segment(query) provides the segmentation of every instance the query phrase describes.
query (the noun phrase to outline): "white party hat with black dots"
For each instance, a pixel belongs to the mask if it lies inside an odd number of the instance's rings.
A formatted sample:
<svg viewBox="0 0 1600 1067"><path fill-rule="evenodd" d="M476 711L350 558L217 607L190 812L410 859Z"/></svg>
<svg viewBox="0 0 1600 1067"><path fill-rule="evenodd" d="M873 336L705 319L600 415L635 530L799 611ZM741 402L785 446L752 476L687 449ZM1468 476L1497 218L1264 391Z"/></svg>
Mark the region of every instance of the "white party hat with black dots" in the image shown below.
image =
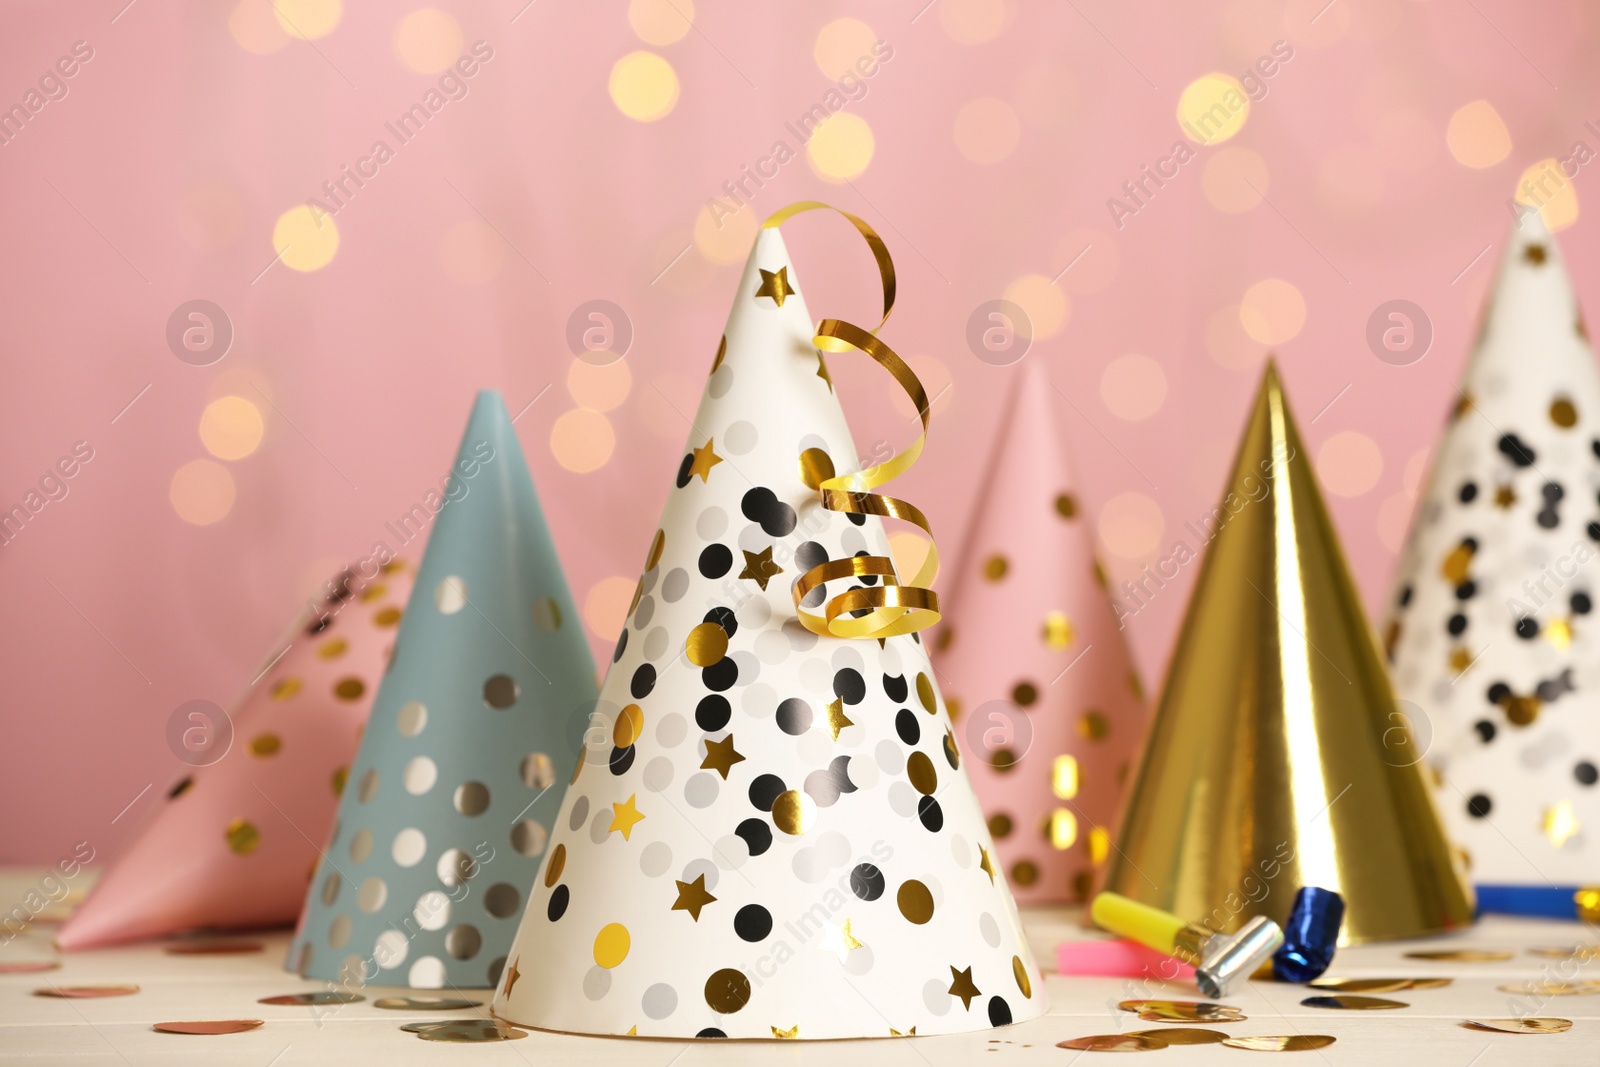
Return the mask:
<svg viewBox="0 0 1600 1067"><path fill-rule="evenodd" d="M1042 1015L1045 995L918 635L856 640L818 635L800 622L792 593L794 579L828 559L889 552L879 518L826 511L802 474L801 453L821 448L838 472L857 471L857 455L779 231L763 228L750 258L599 703L612 728L589 744L563 806L493 1007L498 1016L533 1027L607 1035L827 1039L970 1031Z"/></svg>
<svg viewBox="0 0 1600 1067"><path fill-rule="evenodd" d="M1433 470L1400 564L1386 637L1396 689L1412 706L1413 727L1442 777L1437 799L1452 838L1465 850L1470 878L1481 886L1563 886L1600 881L1600 619L1593 607L1600 590L1600 504L1600 375L1559 250L1535 212L1528 215L1511 232L1454 409L1433 459Z"/></svg>
<svg viewBox="0 0 1600 1067"><path fill-rule="evenodd" d="M576 762L596 694L594 666L514 431L499 393L479 393L437 512L404 618L288 956L289 969L354 990L363 984L485 988L498 983L524 902L524 892L537 873L567 776Z"/></svg>

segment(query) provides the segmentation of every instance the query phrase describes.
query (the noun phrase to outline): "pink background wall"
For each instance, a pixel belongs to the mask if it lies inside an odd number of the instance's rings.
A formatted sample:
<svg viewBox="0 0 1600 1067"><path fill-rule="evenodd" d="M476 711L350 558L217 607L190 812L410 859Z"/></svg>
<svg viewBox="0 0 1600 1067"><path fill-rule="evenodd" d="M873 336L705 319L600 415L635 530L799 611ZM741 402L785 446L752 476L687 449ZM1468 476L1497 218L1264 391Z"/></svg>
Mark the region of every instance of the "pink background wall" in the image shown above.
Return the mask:
<svg viewBox="0 0 1600 1067"><path fill-rule="evenodd" d="M476 388L502 389L516 422L576 594L608 649L670 481L737 273L695 244L695 218L743 164L754 164L832 86L812 54L824 26L850 16L894 49L847 111L871 128L874 154L849 184L826 181L802 155L782 168L731 228L796 198L819 197L866 216L887 237L901 273L902 304L886 335L941 394L926 459L895 491L927 509L947 551L959 549L1012 368L981 363L964 340L971 311L1031 274L1067 317L1025 357L1046 362L1110 572L1119 581L1168 551L1213 504L1266 348L1243 334L1236 306L1263 279L1281 279L1304 299L1304 324L1277 348L1304 432L1332 486L1331 504L1369 606L1382 600L1427 450L1449 403L1495 254L1510 219L1505 203L1525 167L1595 139L1600 12L1581 4L1384 0L1025 4L1012 0L764 5L701 1L692 28L665 45L642 41L624 4L432 1L495 56L337 215L338 254L313 272L272 263L274 221L363 154L439 77L407 69L395 35L411 4L349 4L331 33L292 41L256 3L10 4L0 41L0 105L10 106L80 40L93 56L0 152L4 223L0 254L0 506L10 508L79 440L94 457L0 554L1 860L51 861L85 837L108 856L180 770L163 737L171 710L194 697L229 703L248 682L305 596L340 560L361 554L444 474ZM1281 39L1294 49L1236 136L1199 154L1117 231L1105 201L1181 138L1174 112L1185 85L1212 70L1237 75ZM786 227L812 311L865 319L874 303L870 262L846 226L810 215ZM597 297L624 307L636 334L621 375L569 390L568 315ZM836 357L832 369L863 449L912 434L883 373ZM625 117L607 89L613 63L640 48L664 57L680 83L675 106L656 122ZM195 297L221 304L237 329L231 352L207 368L180 362L163 337L172 309ZM1376 359L1364 337L1372 309L1399 297L1424 307L1436 333L1427 357L1402 368ZM265 422L259 448L240 459L211 458L198 430L207 403L226 394L250 400ZM1193 577L1192 567L1127 625L1139 666L1154 688ZM179 515L194 502L179 469L208 458L199 475L232 483L234 499L220 520L199 526ZM1561 237L1581 295L1600 292L1600 255L1582 218ZM1508 146L1478 108L1447 143L1453 113L1482 99L1503 119ZM1282 285L1266 287L1266 330L1285 304ZM284 0L310 26L327 0ZM1228 168L1245 167L1269 202L1252 200ZM610 410L558 420L582 401Z"/></svg>

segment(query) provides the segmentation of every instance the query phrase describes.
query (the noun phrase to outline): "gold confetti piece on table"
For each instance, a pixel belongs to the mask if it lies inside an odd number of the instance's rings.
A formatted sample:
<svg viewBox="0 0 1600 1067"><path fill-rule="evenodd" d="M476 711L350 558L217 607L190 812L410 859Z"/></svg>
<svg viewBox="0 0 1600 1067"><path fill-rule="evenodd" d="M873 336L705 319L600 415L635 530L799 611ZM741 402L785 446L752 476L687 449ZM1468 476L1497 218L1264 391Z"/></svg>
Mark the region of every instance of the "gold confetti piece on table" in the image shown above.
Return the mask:
<svg viewBox="0 0 1600 1067"><path fill-rule="evenodd" d="M1335 990L1347 993L1380 993L1397 991L1413 988L1413 979L1403 978L1338 978L1320 977L1311 981L1309 985L1314 988Z"/></svg>
<svg viewBox="0 0 1600 1067"><path fill-rule="evenodd" d="M1469 1028L1499 1032L1521 1034L1551 1034L1565 1032L1573 1025L1571 1020L1546 1017L1530 1017L1526 1018L1501 1018L1468 1020L1461 1025Z"/></svg>
<svg viewBox="0 0 1600 1067"><path fill-rule="evenodd" d="M36 973L59 969L61 965L60 961L50 960L40 960L38 961L0 961L0 974L13 974Z"/></svg>
<svg viewBox="0 0 1600 1067"><path fill-rule="evenodd" d="M1592 945L1573 945L1562 947L1541 947L1531 948L1526 951L1531 955L1543 958L1574 959L1583 962L1600 957L1600 946Z"/></svg>
<svg viewBox="0 0 1600 1067"><path fill-rule="evenodd" d="M1119 1003L1120 1009L1137 1013L1144 1021L1205 1022L1222 1022L1241 1021L1246 1018L1239 1009L1231 1006L1209 1002L1154 1000L1130 1000Z"/></svg>
<svg viewBox="0 0 1600 1067"><path fill-rule="evenodd" d="M1404 1008L1411 1006L1404 1002L1380 997L1342 994L1307 997L1300 1002L1304 1006L1325 1009L1356 1010L1382 1010Z"/></svg>
<svg viewBox="0 0 1600 1067"><path fill-rule="evenodd" d="M1324 1048L1333 1044L1336 1039L1331 1035L1295 1034L1278 1036L1247 1036L1229 1037L1222 1044L1228 1047L1258 1051L1280 1052L1312 1050Z"/></svg>
<svg viewBox="0 0 1600 1067"><path fill-rule="evenodd" d="M183 956L196 955L238 955L262 952L264 947L261 942L241 941L196 941L194 942L180 942L166 946L165 950L166 954Z"/></svg>
<svg viewBox="0 0 1600 1067"><path fill-rule="evenodd" d="M1421 990L1441 988L1451 985L1453 978L1433 977L1435 978L1417 978L1409 979L1407 988L1415 990Z"/></svg>
<svg viewBox="0 0 1600 1067"><path fill-rule="evenodd" d="M451 1020L414 1031L422 1040L457 1043L472 1043L517 1040L529 1035L524 1031L494 1019Z"/></svg>
<svg viewBox="0 0 1600 1067"><path fill-rule="evenodd" d="M258 999L258 1003L277 1006L308 1006L355 1003L365 1001L365 997L361 995L342 991L323 990L318 991L279 995Z"/></svg>
<svg viewBox="0 0 1600 1067"><path fill-rule="evenodd" d="M1220 1043L1226 1040L1230 1035L1220 1031L1198 1028L1174 1027L1161 1029L1133 1031L1126 1036L1150 1038L1161 1041L1168 1045L1196 1045Z"/></svg>
<svg viewBox="0 0 1600 1067"><path fill-rule="evenodd" d="M462 999L406 996L379 998L373 1002L373 1006L380 1009L410 1011L446 1011L482 1007L482 1002Z"/></svg>
<svg viewBox="0 0 1600 1067"><path fill-rule="evenodd" d="M1535 979L1499 985L1497 989L1502 992L1520 995L1543 996L1573 996L1600 995L1600 981L1593 980L1568 981Z"/></svg>
<svg viewBox="0 0 1600 1067"><path fill-rule="evenodd" d="M1510 951L1461 949L1452 950L1413 951L1405 954L1405 958L1436 961L1463 962L1494 962L1512 959L1514 954Z"/></svg>
<svg viewBox="0 0 1600 1067"><path fill-rule="evenodd" d="M53 986L34 990L34 996L52 997L68 999L85 999L131 995L140 992L140 986L133 984L97 985Z"/></svg>
<svg viewBox="0 0 1600 1067"><path fill-rule="evenodd" d="M257 1019L233 1019L231 1020L213 1020L158 1022L152 1025L152 1029L158 1032L189 1035L218 1035L242 1033L258 1029L264 1025L264 1021Z"/></svg>
<svg viewBox="0 0 1600 1067"><path fill-rule="evenodd" d="M1168 1046L1165 1041L1153 1037L1128 1034L1101 1034L1081 1037L1059 1042L1056 1047L1066 1049L1085 1051L1101 1051L1116 1052L1149 1051L1164 1049Z"/></svg>

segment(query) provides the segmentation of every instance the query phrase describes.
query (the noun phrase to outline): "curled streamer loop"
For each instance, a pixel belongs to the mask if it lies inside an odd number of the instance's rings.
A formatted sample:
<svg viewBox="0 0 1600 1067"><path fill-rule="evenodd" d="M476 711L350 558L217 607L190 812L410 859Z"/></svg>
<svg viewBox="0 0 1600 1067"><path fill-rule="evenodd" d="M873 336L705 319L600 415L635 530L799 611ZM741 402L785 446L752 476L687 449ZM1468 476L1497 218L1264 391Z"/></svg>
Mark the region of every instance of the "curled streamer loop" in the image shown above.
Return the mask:
<svg viewBox="0 0 1600 1067"><path fill-rule="evenodd" d="M858 217L818 201L799 201L777 211L762 224L773 229L797 214L816 209L833 210L851 222L867 242L879 269L883 291L883 314L871 331L838 319L825 319L818 325L814 345L827 353L862 352L888 371L915 405L923 431L908 447L883 462L855 473L827 477L816 483L824 509L845 514L867 514L909 522L929 537L928 554L909 584L902 584L892 560L884 556L856 556L829 560L806 571L792 588L798 619L813 633L850 638L884 638L923 630L940 620L939 600L931 585L939 565L938 550L926 517L913 504L872 491L913 467L923 449L930 421L929 400L921 382L905 362L876 335L893 309L896 291L895 271L886 245L870 225ZM853 587L828 598L821 615L804 609L802 602L809 593L834 581L870 577L881 579L878 585Z"/></svg>

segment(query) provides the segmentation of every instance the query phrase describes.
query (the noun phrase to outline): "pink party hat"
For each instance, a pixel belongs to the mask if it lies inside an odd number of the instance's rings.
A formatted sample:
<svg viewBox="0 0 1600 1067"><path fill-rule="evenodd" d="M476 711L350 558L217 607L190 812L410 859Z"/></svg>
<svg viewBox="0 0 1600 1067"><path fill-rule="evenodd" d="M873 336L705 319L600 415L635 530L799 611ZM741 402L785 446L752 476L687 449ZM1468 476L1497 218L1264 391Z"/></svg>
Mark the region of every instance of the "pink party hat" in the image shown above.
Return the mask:
<svg viewBox="0 0 1600 1067"><path fill-rule="evenodd" d="M402 560L349 569L329 583L329 595L303 617L289 641L223 722L208 722L200 711L175 743L197 767L168 791L162 808L100 880L94 891L57 933L59 947L68 950L167 936L198 928L248 928L293 923L300 910L321 843L325 840L412 585L411 568Z"/></svg>
<svg viewBox="0 0 1600 1067"><path fill-rule="evenodd" d="M1041 364L1035 361L1023 367L987 477L962 565L953 585L935 657L960 742L968 757L969 773L1015 896L1022 903L1085 899L1108 850L1125 779L1146 719L1141 690L1106 589L1051 403L1052 388Z"/></svg>

